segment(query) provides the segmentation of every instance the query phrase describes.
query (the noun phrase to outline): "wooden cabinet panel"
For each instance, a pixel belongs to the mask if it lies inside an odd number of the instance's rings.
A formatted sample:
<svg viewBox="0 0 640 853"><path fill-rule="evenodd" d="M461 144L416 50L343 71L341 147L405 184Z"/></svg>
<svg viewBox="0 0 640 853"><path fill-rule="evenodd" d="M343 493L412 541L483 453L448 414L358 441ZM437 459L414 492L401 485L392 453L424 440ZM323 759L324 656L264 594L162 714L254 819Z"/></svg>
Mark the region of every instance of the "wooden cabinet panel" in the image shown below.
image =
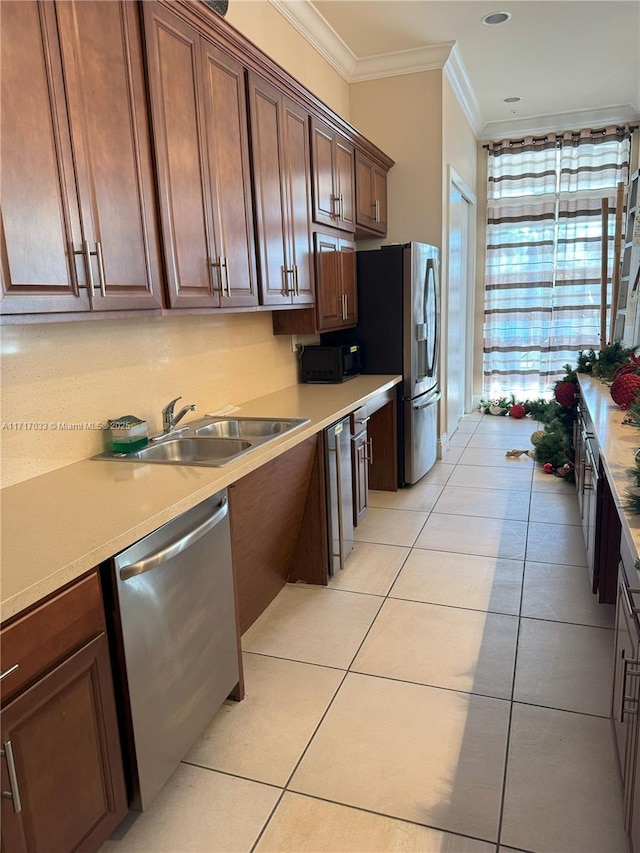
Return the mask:
<svg viewBox="0 0 640 853"><path fill-rule="evenodd" d="M352 233L356 230L355 220L354 197L354 147L345 140L337 136L335 142L335 166L337 182L338 212L338 219L336 223L336 227Z"/></svg>
<svg viewBox="0 0 640 853"><path fill-rule="evenodd" d="M177 308L237 307L258 305L246 112L244 67L217 48L169 10L153 3L143 3L160 201L170 305Z"/></svg>
<svg viewBox="0 0 640 853"><path fill-rule="evenodd" d="M2 741L5 752L2 770L2 789L13 793L13 799L2 797L2 833L3 851L38 853L67 853L72 850L95 851L127 814L127 806L106 634L102 633L1 710ZM8 771L8 752L15 762L15 777L12 785ZM21 811L15 813L16 792L21 799Z"/></svg>
<svg viewBox="0 0 640 853"><path fill-rule="evenodd" d="M105 630L103 607L98 576L93 573L0 630L0 671L6 674L2 682L2 700L6 701L33 682L56 663Z"/></svg>
<svg viewBox="0 0 640 853"><path fill-rule="evenodd" d="M315 240L316 284L316 306L317 328L322 331L326 331L341 327L344 321L344 302L341 283L341 274L339 250L339 237L316 232L314 236Z"/></svg>
<svg viewBox="0 0 640 853"><path fill-rule="evenodd" d="M338 198L334 184L334 157L333 134L326 128L317 122L312 122L313 181L313 218L316 223L335 227L336 222Z"/></svg>
<svg viewBox="0 0 640 853"><path fill-rule="evenodd" d="M222 282L220 269L211 267L211 260L215 255L210 218L211 205L206 170L202 118L199 107L201 100L197 77L197 70L200 42L197 32L155 3L143 3L144 16L161 217L166 261L169 302L172 307L214 307L218 305Z"/></svg>
<svg viewBox="0 0 640 853"><path fill-rule="evenodd" d="M291 296L285 274L288 264L288 253L287 218L283 169L281 159L282 137L281 132L283 103L281 95L272 87L253 75L249 75L249 95L252 151L259 269L262 303L266 305L286 305L291 303Z"/></svg>
<svg viewBox="0 0 640 853"><path fill-rule="evenodd" d="M318 331L328 331L355 326L357 321L356 248L354 242L334 234L323 232L316 232L315 237L316 271L316 318Z"/></svg>
<svg viewBox="0 0 640 853"><path fill-rule="evenodd" d="M285 161L284 174L288 200L288 228L290 237L289 268L293 268L293 286L294 290L292 301L298 304L312 304L314 300L312 244L310 231L311 213L310 186L311 182L309 136L309 116L303 109L285 98L283 111L284 123L284 142L283 146Z"/></svg>
<svg viewBox="0 0 640 853"><path fill-rule="evenodd" d="M85 285L85 273L80 259L73 255L73 246L81 247L82 236L70 138L64 101L64 88L54 7L52 3L39 3L28 0L2 3L0 99L2 127L0 157L0 175L2 192L0 250L3 292L2 313L85 311L89 309L88 291L78 289Z"/></svg>
<svg viewBox="0 0 640 853"><path fill-rule="evenodd" d="M217 261L222 267L221 308L258 305L258 297L250 171L244 67L203 39L201 43L204 69L204 98L212 200L214 205L213 221L218 253Z"/></svg>
<svg viewBox="0 0 640 853"><path fill-rule="evenodd" d="M299 549L299 540L307 538L308 531L313 529L316 540L305 543L315 558L323 553L323 541L326 537L326 527L316 523L321 516L318 502L310 492L310 485L314 484L314 494L319 489L316 463L317 439L313 437L232 484L229 491L233 562L238 594L239 630L243 634L286 583L293 568L293 560ZM296 577L312 582L319 582L297 571ZM313 512L307 513L306 508L310 498ZM311 524L307 529L303 524L307 515ZM324 542L324 554L326 560L326 542Z"/></svg>
<svg viewBox="0 0 640 853"><path fill-rule="evenodd" d="M307 113L255 75L249 75L249 94L254 191L261 293L261 304L277 306L312 303L314 298L310 229L310 175Z"/></svg>
<svg viewBox="0 0 640 853"><path fill-rule="evenodd" d="M3 4L2 82L3 88L3 224L7 251L3 251L4 313L36 313L157 308L161 306L159 257L155 218L155 203L138 14L134 4L123 2L64 2L58 3L10 2Z"/></svg>
<svg viewBox="0 0 640 853"><path fill-rule="evenodd" d="M370 235L387 234L387 171L381 167L361 152L356 149L355 156L356 229L356 235Z"/></svg>
<svg viewBox="0 0 640 853"><path fill-rule="evenodd" d="M60 31L63 62L85 234L89 242L90 260L96 285L92 301L93 310L154 308L161 306L159 246L156 233L154 189L138 9L130 2L102 2L95 0L66 0L56 5Z"/></svg>
<svg viewBox="0 0 640 853"><path fill-rule="evenodd" d="M354 147L342 136L317 120L311 122L313 190L313 218L316 223L351 232L355 232L354 189Z"/></svg>

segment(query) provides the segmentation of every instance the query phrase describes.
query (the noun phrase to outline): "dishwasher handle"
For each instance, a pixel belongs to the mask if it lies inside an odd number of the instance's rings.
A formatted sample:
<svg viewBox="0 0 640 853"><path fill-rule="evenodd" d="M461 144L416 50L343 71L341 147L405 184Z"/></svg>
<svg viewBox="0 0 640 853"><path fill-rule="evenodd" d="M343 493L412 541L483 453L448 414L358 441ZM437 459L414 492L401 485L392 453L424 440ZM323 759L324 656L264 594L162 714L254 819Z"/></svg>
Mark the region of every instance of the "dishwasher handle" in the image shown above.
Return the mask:
<svg viewBox="0 0 640 853"><path fill-rule="evenodd" d="M225 495L221 501L216 512L195 528L160 550L130 565L120 569L120 580L125 581L157 567L178 555L201 538L220 522L228 513L228 499Z"/></svg>

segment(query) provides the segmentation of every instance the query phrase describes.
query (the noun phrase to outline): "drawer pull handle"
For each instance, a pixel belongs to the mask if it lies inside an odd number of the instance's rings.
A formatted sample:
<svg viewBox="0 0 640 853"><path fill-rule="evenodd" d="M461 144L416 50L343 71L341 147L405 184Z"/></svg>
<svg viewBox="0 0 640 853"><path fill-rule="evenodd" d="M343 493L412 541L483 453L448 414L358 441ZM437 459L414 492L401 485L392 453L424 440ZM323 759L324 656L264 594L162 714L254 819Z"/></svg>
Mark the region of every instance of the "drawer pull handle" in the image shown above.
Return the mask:
<svg viewBox="0 0 640 853"><path fill-rule="evenodd" d="M15 664L8 669L1 673L0 674L0 681L14 672L19 668L19 664Z"/></svg>
<svg viewBox="0 0 640 853"><path fill-rule="evenodd" d="M11 791L2 791L1 796L12 800L14 811L16 814L21 812L21 803L12 745L10 739L3 744L3 748L0 749L0 755L6 759L10 786Z"/></svg>

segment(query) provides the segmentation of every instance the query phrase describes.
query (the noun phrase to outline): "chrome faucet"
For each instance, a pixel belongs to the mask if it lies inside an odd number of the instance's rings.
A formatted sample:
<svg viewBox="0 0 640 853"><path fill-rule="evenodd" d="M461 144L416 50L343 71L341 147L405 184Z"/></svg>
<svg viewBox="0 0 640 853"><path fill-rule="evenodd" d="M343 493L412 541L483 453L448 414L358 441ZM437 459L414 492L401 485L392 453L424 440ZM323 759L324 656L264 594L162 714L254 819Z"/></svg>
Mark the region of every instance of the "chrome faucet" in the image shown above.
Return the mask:
<svg viewBox="0 0 640 853"><path fill-rule="evenodd" d="M168 434L175 430L177 425L189 411L197 411L197 406L193 404L185 406L174 416L174 407L176 402L183 398L179 396L168 403L162 410L163 422L163 435Z"/></svg>

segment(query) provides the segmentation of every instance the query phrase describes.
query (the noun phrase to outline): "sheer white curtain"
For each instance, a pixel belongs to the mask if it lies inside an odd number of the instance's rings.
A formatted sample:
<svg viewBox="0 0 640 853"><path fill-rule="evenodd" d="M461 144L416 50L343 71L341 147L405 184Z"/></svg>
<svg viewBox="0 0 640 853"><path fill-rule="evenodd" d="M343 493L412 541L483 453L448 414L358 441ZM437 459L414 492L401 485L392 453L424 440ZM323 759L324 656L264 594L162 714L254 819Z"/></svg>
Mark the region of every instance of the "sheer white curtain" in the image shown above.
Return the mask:
<svg viewBox="0 0 640 853"><path fill-rule="evenodd" d="M616 188L619 181L627 182L631 131L626 127L562 134L550 134L540 139L531 138L489 145L488 208L484 351L484 397L493 398L513 393L520 399L548 396L554 382L563 375L565 363L575 364L578 350L599 346L600 316L601 200L607 197L609 210L609 240L613 239Z"/></svg>

